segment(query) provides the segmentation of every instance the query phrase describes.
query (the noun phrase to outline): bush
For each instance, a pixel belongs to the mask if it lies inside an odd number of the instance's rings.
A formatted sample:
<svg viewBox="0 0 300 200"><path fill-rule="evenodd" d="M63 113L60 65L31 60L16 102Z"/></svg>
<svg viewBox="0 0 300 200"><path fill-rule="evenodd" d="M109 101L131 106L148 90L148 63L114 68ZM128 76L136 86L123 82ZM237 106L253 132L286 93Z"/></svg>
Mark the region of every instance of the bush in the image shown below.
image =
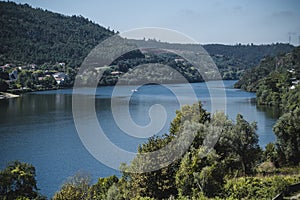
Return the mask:
<svg viewBox="0 0 300 200"><path fill-rule="evenodd" d="M267 174L274 173L276 172L276 168L274 164L272 162L268 161L262 163L257 167L257 171L258 173Z"/></svg>
<svg viewBox="0 0 300 200"><path fill-rule="evenodd" d="M234 179L228 180L224 187L224 193L226 198L233 199L271 199L284 190L287 186L295 183L300 181L300 176L273 176L271 177L264 177L260 178L256 177L250 177Z"/></svg>

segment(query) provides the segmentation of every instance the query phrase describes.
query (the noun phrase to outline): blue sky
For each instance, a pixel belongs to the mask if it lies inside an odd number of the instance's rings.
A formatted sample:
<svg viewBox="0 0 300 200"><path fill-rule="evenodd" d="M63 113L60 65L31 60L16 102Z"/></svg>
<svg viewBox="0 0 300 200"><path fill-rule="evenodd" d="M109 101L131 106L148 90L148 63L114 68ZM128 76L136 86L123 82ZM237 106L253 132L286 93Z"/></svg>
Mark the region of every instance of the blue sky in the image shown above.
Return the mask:
<svg viewBox="0 0 300 200"><path fill-rule="evenodd" d="M150 1L140 0L79 0L13 0L19 3L27 3L34 7L38 7L67 15L81 15L99 24L114 30L121 32L136 28L149 27L158 27L172 29L184 33L202 44L213 43L234 44L238 43L249 44L247 43L261 44L281 42L288 43L290 34L292 44L299 45L300 27L300 0L192 0L154 0Z"/></svg>

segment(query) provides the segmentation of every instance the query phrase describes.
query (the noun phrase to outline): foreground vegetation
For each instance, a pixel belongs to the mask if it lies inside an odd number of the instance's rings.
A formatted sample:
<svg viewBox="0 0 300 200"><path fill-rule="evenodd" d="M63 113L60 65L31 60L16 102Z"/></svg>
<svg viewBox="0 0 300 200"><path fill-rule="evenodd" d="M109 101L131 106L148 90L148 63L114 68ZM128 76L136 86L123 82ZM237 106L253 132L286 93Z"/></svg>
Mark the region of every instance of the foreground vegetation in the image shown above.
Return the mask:
<svg viewBox="0 0 300 200"><path fill-rule="evenodd" d="M293 143L286 142L284 146L288 149L283 151L281 145L287 136L284 131L279 131L282 134L277 134L277 145L268 144L264 151L258 145L258 136L256 132L256 123L250 123L245 120L242 115L237 115L235 123L222 113L211 114L203 109L201 103L182 107L170 125L170 132L162 136L152 137L138 148L138 154L129 165L121 164L122 176L118 178L115 176L100 178L96 184L92 185L89 176L78 174L68 180L54 196L54 200L65 199L172 199L206 199L210 198L217 199L269 199L275 196L289 185L300 181L300 173L298 152L293 149L300 146L299 126L295 126L296 132ZM10 199L11 194L15 197L23 196L31 199L43 197L37 193L36 183L33 178L35 174L32 166L23 168L30 165L14 162L0 173L0 194L4 198ZM157 150L169 144L175 138L181 138L181 142L190 133L195 137L188 149L180 158L171 164L155 171L142 173L128 173L135 169L146 169L150 166L161 162L165 159L165 154L153 159L140 157L140 154ZM207 142L219 135L216 145L212 149L208 149L202 144ZM276 127L280 130L284 130L284 124L279 123ZM178 145L173 145L170 149L175 151Z"/></svg>

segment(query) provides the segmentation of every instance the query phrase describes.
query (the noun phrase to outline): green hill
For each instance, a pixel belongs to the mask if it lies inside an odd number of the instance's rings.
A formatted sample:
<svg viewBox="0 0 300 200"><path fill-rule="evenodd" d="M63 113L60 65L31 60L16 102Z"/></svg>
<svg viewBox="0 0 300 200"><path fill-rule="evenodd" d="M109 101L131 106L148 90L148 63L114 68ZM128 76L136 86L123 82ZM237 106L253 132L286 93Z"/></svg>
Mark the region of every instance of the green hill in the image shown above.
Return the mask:
<svg viewBox="0 0 300 200"><path fill-rule="evenodd" d="M115 33L81 16L67 16L38 8L33 8L26 4L22 5L11 2L6 2L0 1L0 66L10 63L14 66L19 66L32 64L36 64L38 69L43 70L58 70L56 66L59 63L66 63L66 69L79 67L84 59L94 47L106 38L115 34ZM215 44L203 45L217 65L223 79L238 79L244 71L257 65L261 59L268 55L272 56L290 51L295 48L289 44L277 44L268 45L227 45ZM136 66L147 63L155 63L169 65L181 73L188 81L193 82L204 81L191 64L174 62L178 56L174 55L168 55L164 53L150 54L148 52L147 58L138 51L130 54L115 61L107 72L105 77L101 82L102 85L114 85L120 76L111 76L111 72L118 71L125 73ZM142 41L135 41L144 45L155 43L155 47L159 47L183 51L198 52L201 48L199 44L172 44L160 42L154 40ZM76 70L75 69L69 77L74 78ZM24 83L20 83L19 86L24 85ZM132 79L126 82L131 83Z"/></svg>
<svg viewBox="0 0 300 200"><path fill-rule="evenodd" d="M254 67L254 66L258 65L261 60L262 59L267 56L277 56L275 55L286 53L290 51L294 48L293 46L288 44L276 43L277 44L255 45L254 44L248 45L240 45L242 44L232 45L213 44L203 45L203 47L212 55L222 55L228 58L230 58L234 60L238 60L244 64L246 68Z"/></svg>
<svg viewBox="0 0 300 200"><path fill-rule="evenodd" d="M0 60L0 66L7 63L22 64L29 64L34 63L38 65L46 63L64 62L72 67L79 66L92 48L105 38L114 34L115 33L81 16L67 16L40 9L35 9L26 4L18 4L11 2L0 2Z"/></svg>
<svg viewBox="0 0 300 200"><path fill-rule="evenodd" d="M276 43L277 44L256 45L250 44L252 45L240 45L242 44L232 45L213 44L203 45L203 46L209 53L212 57L219 69L222 75L223 79L238 79L246 70L254 67L258 65L263 58L267 56L274 56L292 51L294 48L293 46L288 44Z"/></svg>
<svg viewBox="0 0 300 200"><path fill-rule="evenodd" d="M296 47L292 52L282 55L273 57L268 57L263 60L258 66L247 71L236 84L235 87L244 89L244 90L256 92L257 96L257 101L259 104L272 105L276 105L282 107L284 111L289 111L293 110L300 105L300 62L300 47Z"/></svg>
<svg viewBox="0 0 300 200"><path fill-rule="evenodd" d="M222 78L226 80L231 79L238 79L243 72L248 69L257 66L264 57L269 56L274 56L292 51L294 48L294 46L288 44L276 43L277 44L255 45L243 45L239 44L235 45L211 44L201 45L208 53L212 58L216 64L222 76ZM135 42L143 46L149 46L154 45L163 49L172 49L180 51L189 51L198 52L202 49L199 44L180 44L161 42L154 40L136 40Z"/></svg>
<svg viewBox="0 0 300 200"><path fill-rule="evenodd" d="M297 78L298 78L300 71L299 67L300 65L300 47L297 47L292 51L285 54L280 55L271 57L272 56L268 56L261 61L260 64L253 68L246 71L239 81L237 82L235 86L242 89L249 91L255 92L257 89L261 80L267 76L271 74L276 72L281 73L286 73L288 69L290 71L294 71L293 73L297 75L296 79Z"/></svg>

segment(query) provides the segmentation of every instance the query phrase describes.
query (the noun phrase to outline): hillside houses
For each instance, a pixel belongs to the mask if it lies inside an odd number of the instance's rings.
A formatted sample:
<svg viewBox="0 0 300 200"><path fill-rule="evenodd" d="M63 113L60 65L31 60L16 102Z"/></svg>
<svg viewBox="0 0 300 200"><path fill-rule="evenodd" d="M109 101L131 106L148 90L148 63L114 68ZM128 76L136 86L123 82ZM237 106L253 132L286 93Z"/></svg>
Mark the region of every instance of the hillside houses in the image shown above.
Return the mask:
<svg viewBox="0 0 300 200"><path fill-rule="evenodd" d="M290 78L291 84L290 90L291 89L295 89L296 88L296 84L297 86L300 82L300 80L297 79L295 69L290 69L286 70L291 74L292 74L292 78Z"/></svg>
<svg viewBox="0 0 300 200"><path fill-rule="evenodd" d="M6 64L0 67L0 81L4 82L8 86L8 90L13 93L17 93L18 94L27 91L43 90L48 89L53 89L70 86L72 83L72 78L74 78L75 70L68 68L64 62L60 62L60 63L38 66L36 64L32 64L16 66L15 64ZM68 71L68 73L65 72Z"/></svg>

